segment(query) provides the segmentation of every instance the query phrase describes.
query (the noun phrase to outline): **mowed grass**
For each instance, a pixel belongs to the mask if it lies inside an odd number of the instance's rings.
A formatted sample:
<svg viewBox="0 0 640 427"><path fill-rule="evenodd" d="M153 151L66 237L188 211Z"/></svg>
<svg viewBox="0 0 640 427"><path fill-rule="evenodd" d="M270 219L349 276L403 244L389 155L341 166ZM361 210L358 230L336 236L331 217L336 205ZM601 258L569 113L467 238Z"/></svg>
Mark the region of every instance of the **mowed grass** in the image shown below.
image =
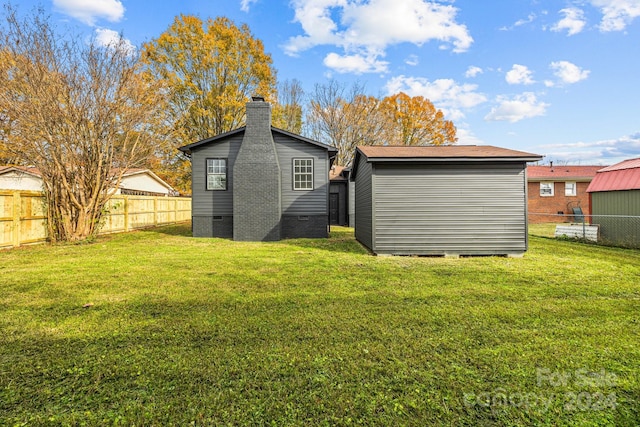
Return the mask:
<svg viewBox="0 0 640 427"><path fill-rule="evenodd" d="M240 243L227 240L191 238L188 224L104 237L88 245L38 246L0 252L0 425L272 425L276 426L351 425L548 425L640 425L640 252L531 237L529 252L522 258L481 257L463 258L371 257L353 238L352 230L336 228L328 240L290 240L274 243Z"/></svg>

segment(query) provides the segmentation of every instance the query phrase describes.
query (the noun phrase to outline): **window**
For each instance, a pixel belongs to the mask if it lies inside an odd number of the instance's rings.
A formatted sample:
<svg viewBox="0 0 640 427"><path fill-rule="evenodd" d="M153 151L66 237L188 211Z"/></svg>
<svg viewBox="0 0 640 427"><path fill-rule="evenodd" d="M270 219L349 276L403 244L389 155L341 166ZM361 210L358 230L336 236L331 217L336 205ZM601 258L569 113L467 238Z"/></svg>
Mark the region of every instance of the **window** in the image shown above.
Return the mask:
<svg viewBox="0 0 640 427"><path fill-rule="evenodd" d="M293 190L313 190L313 159L293 159Z"/></svg>
<svg viewBox="0 0 640 427"><path fill-rule="evenodd" d="M226 168L227 160L225 159L206 159L207 164L206 189L209 190L227 190L227 166Z"/></svg>
<svg viewBox="0 0 640 427"><path fill-rule="evenodd" d="M565 196L576 196L577 192L576 191L576 182L565 182Z"/></svg>
<svg viewBox="0 0 640 427"><path fill-rule="evenodd" d="M554 183L552 182L541 182L540 185L540 196L554 196Z"/></svg>

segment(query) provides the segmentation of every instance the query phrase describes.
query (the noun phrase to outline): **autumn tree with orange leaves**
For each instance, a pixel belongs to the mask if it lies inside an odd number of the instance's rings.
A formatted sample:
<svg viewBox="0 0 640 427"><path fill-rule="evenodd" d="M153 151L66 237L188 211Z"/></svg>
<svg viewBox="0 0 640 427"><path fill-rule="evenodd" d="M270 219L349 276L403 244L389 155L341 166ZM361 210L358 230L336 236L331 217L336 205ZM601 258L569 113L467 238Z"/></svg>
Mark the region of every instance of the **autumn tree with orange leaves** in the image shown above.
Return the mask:
<svg viewBox="0 0 640 427"><path fill-rule="evenodd" d="M276 92L276 73L272 65L272 58L264 50L262 42L253 36L246 24L238 27L229 18L221 17L204 21L197 17L188 15L179 15L160 37L145 44L142 56L150 76L162 82L169 99L169 122L175 143L174 149L164 152L164 176L172 175L181 182L181 190L185 191L190 182L190 168L188 160L182 157L175 148L232 130L243 125L245 118L245 105L252 95L260 95L273 102Z"/></svg>
<svg viewBox="0 0 640 427"><path fill-rule="evenodd" d="M452 121L445 120L443 112L439 110L426 98L419 96L413 97L401 92L394 95L385 97L380 104L380 112L388 127L389 132L386 136L390 139L386 140L386 145L403 145L407 146L422 145L450 145L457 142L456 129Z"/></svg>
<svg viewBox="0 0 640 427"><path fill-rule="evenodd" d="M336 163L347 166L351 164L357 145L449 145L457 142L456 129L453 122L444 119L444 115L441 110L437 110L429 100L422 97L411 97L402 93L380 99L365 95L363 86L357 83L348 87L332 79L329 83L316 85L311 98L307 119L307 131L311 137L338 148Z"/></svg>

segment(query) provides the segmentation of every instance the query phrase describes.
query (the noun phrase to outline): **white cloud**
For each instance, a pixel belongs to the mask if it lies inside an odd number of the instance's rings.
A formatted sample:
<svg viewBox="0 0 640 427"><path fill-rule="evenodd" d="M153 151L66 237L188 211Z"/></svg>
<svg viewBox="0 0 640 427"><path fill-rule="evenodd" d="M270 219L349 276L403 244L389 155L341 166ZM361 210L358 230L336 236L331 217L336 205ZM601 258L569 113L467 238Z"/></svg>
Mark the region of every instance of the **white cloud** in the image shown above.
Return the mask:
<svg viewBox="0 0 640 427"><path fill-rule="evenodd" d="M533 84L534 80L532 78L532 72L525 66L517 64L514 64L511 70L507 72L505 78L508 84L522 84L526 85Z"/></svg>
<svg viewBox="0 0 640 427"><path fill-rule="evenodd" d="M551 28L552 31L561 32L559 31L567 30L567 35L570 36L580 33L584 28L586 21L584 17L584 13L580 8L571 7L560 10L560 13L565 16L553 26Z"/></svg>
<svg viewBox="0 0 640 427"><path fill-rule="evenodd" d="M325 58L323 62L325 66L339 73L351 73L358 74L374 72L378 72L382 73L387 71L388 62L377 60L377 56L373 55L362 55L358 54L350 55L341 55L334 53L329 53Z"/></svg>
<svg viewBox="0 0 640 427"><path fill-rule="evenodd" d="M600 30L604 32L615 31L622 31L636 18L640 16L640 0L590 0L591 4L595 7L600 8L603 15L602 21L599 26Z"/></svg>
<svg viewBox="0 0 640 427"><path fill-rule="evenodd" d="M121 42L123 48L128 52L132 54L136 52L136 47L127 39L121 38L121 34L116 31L108 29L102 28L98 28L95 30L96 38L96 42L100 45L108 48L112 48L118 46Z"/></svg>
<svg viewBox="0 0 640 427"><path fill-rule="evenodd" d="M123 18L125 9L120 0L53 0L53 4L59 11L76 19L88 25L94 26L97 20L102 18L112 22L118 22Z"/></svg>
<svg viewBox="0 0 640 427"><path fill-rule="evenodd" d="M640 150L640 132L634 134L612 139L588 142L581 142L558 144L548 144L539 146L538 151L544 151L547 156L563 161L576 162L592 164L613 164L625 159L637 157Z"/></svg>
<svg viewBox="0 0 640 427"><path fill-rule="evenodd" d="M405 61L406 64L412 66L417 66L419 63L419 57L416 55L410 55Z"/></svg>
<svg viewBox="0 0 640 427"><path fill-rule="evenodd" d="M584 70L572 63L567 61L558 61L550 63L550 68L554 70L554 74L559 78L561 84L573 84L586 79L591 72L588 70Z"/></svg>
<svg viewBox="0 0 640 427"><path fill-rule="evenodd" d="M473 132L466 128L462 127L457 127L456 131L456 135L458 138L457 145L484 145L485 143L484 141L473 134Z"/></svg>
<svg viewBox="0 0 640 427"><path fill-rule="evenodd" d="M383 56L387 46L403 43L411 43L419 46L430 41L438 41L446 43L455 52L467 51L473 41L465 25L456 22L457 8L431 1L419 0L294 0L295 20L301 24L304 34L290 38L284 48L290 56L320 45L333 45L344 50L344 57L354 56L354 52L360 56Z"/></svg>
<svg viewBox="0 0 640 427"><path fill-rule="evenodd" d="M249 12L251 4L252 4L257 2L257 0L241 0L241 10L245 12Z"/></svg>
<svg viewBox="0 0 640 427"><path fill-rule="evenodd" d="M388 94L394 94L403 92L410 96L422 96L430 100L435 106L443 111L449 120L461 120L465 115L463 110L472 108L488 100L485 95L476 91L478 86L474 84L459 84L450 79L439 79L432 82L427 79L418 77L409 77L401 75L393 78L388 81L385 87Z"/></svg>
<svg viewBox="0 0 640 427"><path fill-rule="evenodd" d="M517 21L512 25L510 26L504 26L499 29L502 31L511 31L516 28L533 22L537 19L537 15L534 13L532 13L528 15L526 19L521 19ZM546 11L543 11L543 15L546 14Z"/></svg>
<svg viewBox="0 0 640 427"><path fill-rule="evenodd" d="M490 121L508 121L514 123L527 118L531 118L544 115L548 106L546 103L539 101L534 93L530 92L525 92L510 99L504 96L497 97L498 106L493 108L487 116L485 116L485 120Z"/></svg>
<svg viewBox="0 0 640 427"><path fill-rule="evenodd" d="M465 77L467 78L471 78L475 77L479 74L481 74L483 73L483 69L479 67L475 66L470 66L465 73Z"/></svg>

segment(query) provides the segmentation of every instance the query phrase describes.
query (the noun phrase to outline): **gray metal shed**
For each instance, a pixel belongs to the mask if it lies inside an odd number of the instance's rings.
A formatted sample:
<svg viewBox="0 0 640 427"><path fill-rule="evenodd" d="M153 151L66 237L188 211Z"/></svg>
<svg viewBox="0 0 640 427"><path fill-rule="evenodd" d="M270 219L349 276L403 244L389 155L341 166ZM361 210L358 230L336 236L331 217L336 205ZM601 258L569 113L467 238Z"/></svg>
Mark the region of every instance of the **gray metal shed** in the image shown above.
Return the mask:
<svg viewBox="0 0 640 427"><path fill-rule="evenodd" d="M351 177L355 184L355 234L358 241L377 254L412 255L521 255L528 249L527 226L526 162L541 160L541 155L490 146L415 146L408 147L379 146L357 147Z"/></svg>

